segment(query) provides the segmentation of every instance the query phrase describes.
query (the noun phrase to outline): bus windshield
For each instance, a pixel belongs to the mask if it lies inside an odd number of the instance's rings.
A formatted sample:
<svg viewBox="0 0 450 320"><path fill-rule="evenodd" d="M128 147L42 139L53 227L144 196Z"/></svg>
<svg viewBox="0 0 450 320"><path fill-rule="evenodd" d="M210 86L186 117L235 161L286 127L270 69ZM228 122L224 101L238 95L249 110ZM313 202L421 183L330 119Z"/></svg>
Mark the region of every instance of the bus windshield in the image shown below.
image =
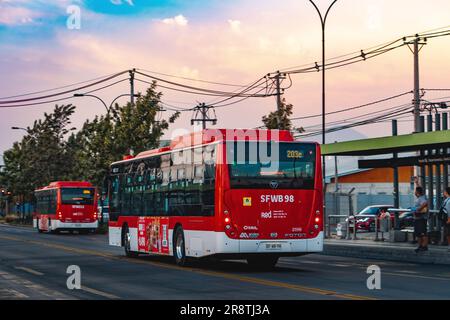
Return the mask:
<svg viewBox="0 0 450 320"><path fill-rule="evenodd" d="M227 142L227 159L230 175L230 183L232 188L263 188L286 189L314 189L316 145L311 143L273 142Z"/></svg>
<svg viewBox="0 0 450 320"><path fill-rule="evenodd" d="M92 205L94 202L94 197L95 189L93 188L62 188L61 191L61 196L62 204L83 205Z"/></svg>

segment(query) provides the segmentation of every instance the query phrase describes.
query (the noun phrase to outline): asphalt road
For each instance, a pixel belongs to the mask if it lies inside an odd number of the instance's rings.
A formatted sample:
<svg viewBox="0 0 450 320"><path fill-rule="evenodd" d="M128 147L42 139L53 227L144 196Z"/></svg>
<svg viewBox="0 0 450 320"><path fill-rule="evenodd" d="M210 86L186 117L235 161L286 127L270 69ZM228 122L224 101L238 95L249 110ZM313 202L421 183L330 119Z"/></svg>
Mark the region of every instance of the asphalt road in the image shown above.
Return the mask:
<svg viewBox="0 0 450 320"><path fill-rule="evenodd" d="M450 299L450 270L448 266L428 265L317 255L281 259L276 269L270 272L255 271L243 261L198 261L186 268L177 267L169 257L143 256L136 258L125 258L121 248L109 247L106 235L39 234L31 228L0 225L0 299L162 299L166 300L181 299L207 300L212 299L236 300L245 299L368 299ZM68 276L66 270L71 264L81 267L81 290L68 290L66 283ZM366 283L368 277L367 268L370 264L381 267L381 290L368 290Z"/></svg>

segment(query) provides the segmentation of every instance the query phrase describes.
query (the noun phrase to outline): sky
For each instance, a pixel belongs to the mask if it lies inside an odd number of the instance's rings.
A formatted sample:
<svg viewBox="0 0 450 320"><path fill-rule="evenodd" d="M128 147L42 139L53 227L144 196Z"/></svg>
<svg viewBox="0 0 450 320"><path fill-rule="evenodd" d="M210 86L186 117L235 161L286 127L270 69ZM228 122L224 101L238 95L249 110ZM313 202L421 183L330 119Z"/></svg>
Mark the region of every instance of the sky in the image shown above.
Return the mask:
<svg viewBox="0 0 450 320"><path fill-rule="evenodd" d="M320 61L321 49L321 31L319 17L308 0L221 0L62 0L56 1L34 0L0 0L0 98L58 87L96 78L132 68L137 68L197 79L236 84L249 84L267 73L281 69ZM378 45L403 36L449 26L450 1L444 0L339 0L330 12L326 27L326 56L330 58ZM327 111L331 112L413 90L413 55L405 46L373 59L327 72ZM421 88L450 88L450 79L448 53L450 49L450 37L431 39L420 53ZM274 97L250 99L229 107L217 109L218 127L231 128L252 128L261 125L261 117L277 108ZM321 73L309 73L292 76L292 86L285 93L285 99L294 105L294 117L321 113ZM24 132L10 130L11 126L26 127L53 109L53 103L24 108L0 109L0 153L9 148ZM73 118L74 125L79 128L84 121L104 112L104 108L96 99L75 98L65 101L77 105L77 111ZM389 122L356 128L328 138L334 140L390 135L391 131ZM189 95L162 89L164 102L184 108L192 107L201 102L209 102L211 97ZM328 116L326 121L334 121L411 102L412 96L408 95L391 101L354 112ZM121 94L130 92L125 82L96 94L107 102ZM181 129L190 130L191 112L184 112L167 134L166 139ZM429 100L449 96L450 92L428 91L424 98ZM400 133L410 133L413 125L409 118L400 122ZM308 126L320 124L320 118L313 118L301 122L295 121L296 126ZM74 25L71 19L74 8L80 12L79 28L68 28ZM230 88L193 82L184 83L222 90ZM323 11L330 4L330 0L315 0ZM144 91L146 85L139 83L136 90ZM165 112L161 115L167 118L171 112ZM127 98L118 100L124 104Z"/></svg>

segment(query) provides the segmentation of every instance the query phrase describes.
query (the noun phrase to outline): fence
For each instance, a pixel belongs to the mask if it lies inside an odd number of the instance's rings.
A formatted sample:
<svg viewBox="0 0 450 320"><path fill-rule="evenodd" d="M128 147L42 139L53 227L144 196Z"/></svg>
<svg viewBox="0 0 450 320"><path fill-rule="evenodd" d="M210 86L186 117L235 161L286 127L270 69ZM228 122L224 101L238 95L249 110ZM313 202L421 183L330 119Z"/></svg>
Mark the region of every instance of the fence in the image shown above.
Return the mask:
<svg viewBox="0 0 450 320"><path fill-rule="evenodd" d="M412 212L411 209L401 209L391 208L386 215L382 214L376 215L327 215L326 226L326 236L331 237L333 227L332 220L336 219L340 220L340 224L344 226L343 238L348 239L357 240L358 221L364 218L371 218L374 220L375 236L374 241L385 241L384 233L389 233L389 238L390 242L405 241L408 239L407 234L409 233L413 234L414 232L413 228L408 227L401 229L399 215L402 213ZM431 244L445 243L446 239L445 228L445 222L439 220L439 210L430 210L427 222L427 231ZM336 227L337 234L339 233Z"/></svg>

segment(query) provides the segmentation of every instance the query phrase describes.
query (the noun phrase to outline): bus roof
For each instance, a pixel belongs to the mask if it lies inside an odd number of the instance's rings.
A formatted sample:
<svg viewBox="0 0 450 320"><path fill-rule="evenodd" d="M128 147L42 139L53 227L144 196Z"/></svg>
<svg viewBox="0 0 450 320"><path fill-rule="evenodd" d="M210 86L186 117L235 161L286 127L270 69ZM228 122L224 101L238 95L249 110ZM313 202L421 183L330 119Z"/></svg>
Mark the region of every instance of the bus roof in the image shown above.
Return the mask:
<svg viewBox="0 0 450 320"><path fill-rule="evenodd" d="M247 129L204 129L206 130L191 133L174 138L171 142L169 146L142 152L135 157L127 156L121 161L114 162L113 164L121 163L134 160L134 159L145 158L157 154L168 152L175 150L189 147L198 146L221 141L264 141L287 142L293 142L295 140L291 132L287 130Z"/></svg>
<svg viewBox="0 0 450 320"><path fill-rule="evenodd" d="M80 181L54 181L56 182L52 182L47 186L43 187L36 190L34 191L41 191L49 189L61 188L70 187L74 188L78 187L82 188L89 187L93 187L93 186L90 182Z"/></svg>

